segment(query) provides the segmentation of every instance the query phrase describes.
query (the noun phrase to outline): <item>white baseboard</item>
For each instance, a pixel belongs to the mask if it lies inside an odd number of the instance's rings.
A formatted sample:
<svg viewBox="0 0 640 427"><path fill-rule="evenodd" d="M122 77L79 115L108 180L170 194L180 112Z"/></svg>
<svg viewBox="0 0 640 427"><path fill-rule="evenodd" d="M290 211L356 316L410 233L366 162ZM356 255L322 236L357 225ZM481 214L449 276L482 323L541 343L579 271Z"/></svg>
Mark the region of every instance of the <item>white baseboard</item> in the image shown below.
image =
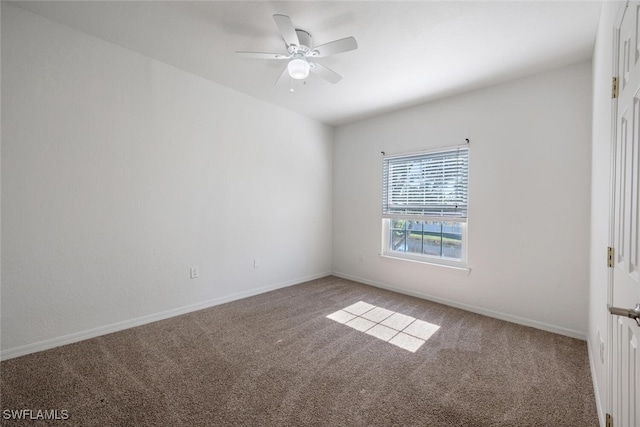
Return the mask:
<svg viewBox="0 0 640 427"><path fill-rule="evenodd" d="M65 345L150 323L218 305L264 293L278 289L299 284L331 275L331 271L316 274L262 287L209 300L198 303L140 317L66 335L45 340L38 342L4 350L0 352L0 360L5 360Z"/></svg>
<svg viewBox="0 0 640 427"><path fill-rule="evenodd" d="M587 343L589 362L593 386L599 423L599 425L603 427L606 425L605 416L605 412L603 408L602 403L599 392L598 382L596 374L595 366L596 360L594 356L591 344L592 344L590 338L588 338Z"/></svg>
<svg viewBox="0 0 640 427"><path fill-rule="evenodd" d="M425 293L417 292L400 288L384 283L335 271L331 274L335 276L369 285L404 294L439 303L471 312L506 321L570 337L586 341L587 338L586 333L541 322L495 311L488 309L433 296Z"/></svg>

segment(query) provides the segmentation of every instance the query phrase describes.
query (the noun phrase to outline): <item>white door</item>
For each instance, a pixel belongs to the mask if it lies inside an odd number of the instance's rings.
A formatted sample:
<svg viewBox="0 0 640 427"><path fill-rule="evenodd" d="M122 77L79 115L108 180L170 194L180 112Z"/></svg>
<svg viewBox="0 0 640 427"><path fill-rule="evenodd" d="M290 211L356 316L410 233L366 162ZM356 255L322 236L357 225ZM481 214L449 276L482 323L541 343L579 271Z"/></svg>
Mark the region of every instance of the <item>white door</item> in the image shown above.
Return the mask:
<svg viewBox="0 0 640 427"><path fill-rule="evenodd" d="M627 5L619 24L618 57L618 87L614 176L613 237L613 262L612 305L625 310L610 310L618 315L612 317L612 334L611 387L612 397L610 409L614 427L640 427L640 327L636 320L625 316L625 311L633 317L636 311L632 311L640 301L640 142L640 1L631 1Z"/></svg>

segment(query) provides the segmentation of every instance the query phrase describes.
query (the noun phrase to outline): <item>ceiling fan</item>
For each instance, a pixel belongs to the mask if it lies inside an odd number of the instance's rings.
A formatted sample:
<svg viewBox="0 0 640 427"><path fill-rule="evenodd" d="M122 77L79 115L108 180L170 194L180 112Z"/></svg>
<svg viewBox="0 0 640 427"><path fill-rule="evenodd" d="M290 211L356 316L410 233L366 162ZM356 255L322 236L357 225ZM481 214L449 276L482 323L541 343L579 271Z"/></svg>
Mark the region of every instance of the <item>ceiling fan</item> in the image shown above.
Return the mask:
<svg viewBox="0 0 640 427"><path fill-rule="evenodd" d="M287 66L276 82L276 86L288 76L296 80L306 79L311 72L334 84L343 79L340 75L322 64L310 61L311 59L329 56L357 49L358 45L354 37L347 37L314 47L311 35L306 31L294 28L290 17L276 13L273 17L285 43L287 53L235 52L239 56L247 58L288 60Z"/></svg>

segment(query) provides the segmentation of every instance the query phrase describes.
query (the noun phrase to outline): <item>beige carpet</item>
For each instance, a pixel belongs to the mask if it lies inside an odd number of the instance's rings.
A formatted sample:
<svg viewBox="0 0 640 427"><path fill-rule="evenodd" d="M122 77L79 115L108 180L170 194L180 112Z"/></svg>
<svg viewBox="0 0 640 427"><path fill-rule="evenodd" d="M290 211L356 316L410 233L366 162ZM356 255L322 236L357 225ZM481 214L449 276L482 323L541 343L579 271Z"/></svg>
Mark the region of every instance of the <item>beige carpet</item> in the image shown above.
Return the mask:
<svg viewBox="0 0 640 427"><path fill-rule="evenodd" d="M65 410L70 418L45 425L119 426L495 426L597 426L597 416L585 342L490 318L333 277L329 277L105 336L1 362L1 409ZM326 317L360 301L418 320L433 327L431 336L414 352ZM42 425L46 422L0 420L1 425Z"/></svg>

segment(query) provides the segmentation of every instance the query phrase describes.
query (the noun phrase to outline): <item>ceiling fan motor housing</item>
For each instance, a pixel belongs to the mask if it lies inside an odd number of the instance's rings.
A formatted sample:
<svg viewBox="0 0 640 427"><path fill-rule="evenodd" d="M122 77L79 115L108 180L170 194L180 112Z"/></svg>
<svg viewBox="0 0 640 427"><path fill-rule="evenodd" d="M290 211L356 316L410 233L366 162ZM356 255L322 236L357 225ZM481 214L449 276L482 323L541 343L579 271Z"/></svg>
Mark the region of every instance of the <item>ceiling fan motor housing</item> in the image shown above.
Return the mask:
<svg viewBox="0 0 640 427"><path fill-rule="evenodd" d="M313 46L312 42L312 38L310 34L306 31L297 29L295 31L299 41L300 45L296 46L290 45L287 49L290 54L300 53L304 55L304 56L311 55L312 52L311 47Z"/></svg>

